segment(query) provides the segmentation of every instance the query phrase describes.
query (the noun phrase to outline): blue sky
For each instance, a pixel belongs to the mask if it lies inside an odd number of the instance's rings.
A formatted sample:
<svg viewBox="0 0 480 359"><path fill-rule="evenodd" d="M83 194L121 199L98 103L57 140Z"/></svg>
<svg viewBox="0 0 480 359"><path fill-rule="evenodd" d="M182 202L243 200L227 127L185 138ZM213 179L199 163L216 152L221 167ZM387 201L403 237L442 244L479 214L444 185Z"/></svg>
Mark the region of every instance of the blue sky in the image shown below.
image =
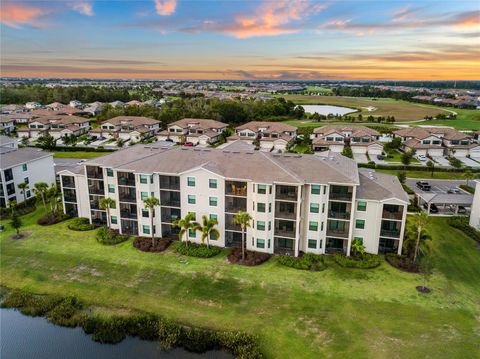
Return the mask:
<svg viewBox="0 0 480 359"><path fill-rule="evenodd" d="M0 10L1 30L1 68L3 76L126 78L287 79L479 79L480 17L480 1L330 1L299 0L253 1L185 1L181 0L109 1L41 1L3 0Z"/></svg>

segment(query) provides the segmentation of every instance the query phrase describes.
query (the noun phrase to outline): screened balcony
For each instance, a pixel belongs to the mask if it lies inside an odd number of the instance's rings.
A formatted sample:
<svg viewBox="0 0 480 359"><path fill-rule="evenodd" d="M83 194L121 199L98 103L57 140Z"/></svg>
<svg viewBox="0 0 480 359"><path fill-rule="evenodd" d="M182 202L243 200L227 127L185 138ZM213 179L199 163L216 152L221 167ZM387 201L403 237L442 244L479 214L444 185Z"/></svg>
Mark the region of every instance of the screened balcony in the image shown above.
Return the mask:
<svg viewBox="0 0 480 359"><path fill-rule="evenodd" d="M118 192L119 196L119 201L122 202L131 202L136 203L136 193L134 188L120 187L119 188Z"/></svg>
<svg viewBox="0 0 480 359"><path fill-rule="evenodd" d="M328 220L327 229L327 236L337 237L348 238L349 232L349 222L340 220Z"/></svg>
<svg viewBox="0 0 480 359"><path fill-rule="evenodd" d="M226 195L237 196L246 197L247 195L247 183L245 182L231 181L226 181L225 184L225 193Z"/></svg>
<svg viewBox="0 0 480 359"><path fill-rule="evenodd" d="M138 225L137 221L133 220L129 220L123 219L122 218L121 223L122 234L131 235L138 235Z"/></svg>
<svg viewBox="0 0 480 359"><path fill-rule="evenodd" d="M136 204L120 203L120 217L123 218L133 219L137 219L138 214L137 213L137 208Z"/></svg>
<svg viewBox="0 0 480 359"><path fill-rule="evenodd" d="M65 203L65 213L70 216L73 217L77 217L78 215L78 209L76 204L72 203Z"/></svg>
<svg viewBox="0 0 480 359"><path fill-rule="evenodd" d="M176 190L180 191L180 177L176 176L172 176L160 175L160 189Z"/></svg>
<svg viewBox="0 0 480 359"><path fill-rule="evenodd" d="M87 176L87 178L99 179L103 179L103 169L97 166L86 166Z"/></svg>
<svg viewBox="0 0 480 359"><path fill-rule="evenodd" d="M73 202L73 203L77 202L76 195L76 191L73 189L68 188L64 188L63 191L64 201L67 202Z"/></svg>
<svg viewBox="0 0 480 359"><path fill-rule="evenodd" d="M103 181L99 181L88 179L88 189L90 194L95 194L104 195L105 191L104 189L104 185Z"/></svg>
<svg viewBox="0 0 480 359"><path fill-rule="evenodd" d="M389 237L398 238L400 237L401 227L401 222L396 221L392 220L382 220L381 227L380 236L383 237Z"/></svg>
<svg viewBox="0 0 480 359"><path fill-rule="evenodd" d="M378 252L381 253L398 253L399 241L398 239L386 238L380 238L379 243L379 247Z"/></svg>
<svg viewBox="0 0 480 359"><path fill-rule="evenodd" d="M280 255L287 255L294 256L295 254L295 248L294 250L295 240L291 238L274 237L274 253Z"/></svg>
<svg viewBox="0 0 480 359"><path fill-rule="evenodd" d="M350 201L352 200L353 192L353 188L349 186L345 186L333 185L331 187L330 185L330 190L329 199L332 200Z"/></svg>
<svg viewBox="0 0 480 359"><path fill-rule="evenodd" d="M91 213L92 222L93 224L102 225L106 225L107 223L106 211L98 211L93 210Z"/></svg>
<svg viewBox="0 0 480 359"><path fill-rule="evenodd" d="M295 221L283 220L276 219L275 222L274 232L275 236L294 238L295 238L296 234L296 223Z"/></svg>
<svg viewBox="0 0 480 359"><path fill-rule="evenodd" d="M75 188L75 180L73 176L62 176L62 187L65 188Z"/></svg>
<svg viewBox="0 0 480 359"><path fill-rule="evenodd" d="M135 186L135 176L133 173L127 172L118 172L117 175L118 181L118 185L123 186Z"/></svg>
<svg viewBox="0 0 480 359"><path fill-rule="evenodd" d="M179 208L171 208L163 207L161 211L161 221L167 223L172 223L177 220L181 218L181 212Z"/></svg>
<svg viewBox="0 0 480 359"><path fill-rule="evenodd" d="M327 254L331 254L340 253L346 254L347 253L348 239L330 238L326 237L326 245L325 250Z"/></svg>
<svg viewBox="0 0 480 359"><path fill-rule="evenodd" d="M170 191L162 191L161 189L160 194L160 200L161 206L176 207L180 207L181 203L181 199L180 192Z"/></svg>
<svg viewBox="0 0 480 359"><path fill-rule="evenodd" d="M234 214L225 214L225 228L226 230L241 231L241 226L233 223Z"/></svg>
<svg viewBox="0 0 480 359"><path fill-rule="evenodd" d="M232 213L236 213L239 211L246 211L247 209L247 202L246 198L236 197L226 197L225 200L225 211L228 212Z"/></svg>
<svg viewBox="0 0 480 359"><path fill-rule="evenodd" d="M297 212L297 208L296 203L280 201L276 201L275 206L275 217L278 218L290 219L295 220L296 218Z"/></svg>
<svg viewBox="0 0 480 359"><path fill-rule="evenodd" d="M225 246L228 247L241 247L242 241L242 234L238 232L235 232L225 231Z"/></svg>
<svg viewBox="0 0 480 359"><path fill-rule="evenodd" d="M401 220L402 220L403 216L403 211L404 207L399 205L385 204L383 206L382 218L386 219Z"/></svg>
<svg viewBox="0 0 480 359"><path fill-rule="evenodd" d="M278 200L297 201L298 190L297 186L276 185L275 188L275 199Z"/></svg>
<svg viewBox="0 0 480 359"><path fill-rule="evenodd" d="M331 218L340 219L344 219L346 220L350 219L351 209L351 205L350 203L340 202L336 202L330 201L329 204L328 217Z"/></svg>

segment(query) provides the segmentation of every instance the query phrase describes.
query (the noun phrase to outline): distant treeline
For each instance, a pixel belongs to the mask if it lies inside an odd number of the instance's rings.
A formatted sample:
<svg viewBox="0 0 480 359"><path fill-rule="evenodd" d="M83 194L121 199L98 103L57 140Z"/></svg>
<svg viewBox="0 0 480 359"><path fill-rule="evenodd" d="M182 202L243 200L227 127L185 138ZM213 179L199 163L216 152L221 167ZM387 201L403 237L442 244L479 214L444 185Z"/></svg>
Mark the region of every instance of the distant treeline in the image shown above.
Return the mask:
<svg viewBox="0 0 480 359"><path fill-rule="evenodd" d="M0 102L3 104L24 104L27 102L38 102L44 105L55 102L59 102L67 104L72 100L77 100L85 103L89 103L97 101L104 102L120 101L127 102L131 100L146 100L152 97L149 87L139 90L129 90L125 88L102 87L86 86L58 87L51 88L40 85L20 85L18 86L0 86Z"/></svg>
<svg viewBox="0 0 480 359"><path fill-rule="evenodd" d="M411 100L411 98L418 95L422 95L424 93L412 92L403 92L395 91L387 89L381 89L370 86L354 87L345 87L336 87L332 89L333 93L337 96L360 97L388 98L391 98L399 100Z"/></svg>

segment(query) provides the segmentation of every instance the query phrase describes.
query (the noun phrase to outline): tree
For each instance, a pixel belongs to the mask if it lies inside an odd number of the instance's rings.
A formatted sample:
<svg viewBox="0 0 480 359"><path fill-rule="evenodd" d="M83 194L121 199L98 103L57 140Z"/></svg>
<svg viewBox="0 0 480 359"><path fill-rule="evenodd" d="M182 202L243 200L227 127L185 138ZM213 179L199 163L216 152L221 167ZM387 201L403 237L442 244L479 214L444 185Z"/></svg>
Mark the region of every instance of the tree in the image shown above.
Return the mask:
<svg viewBox="0 0 480 359"><path fill-rule="evenodd" d="M474 179L476 177L470 169L466 169L463 175L463 177L466 181L466 185L469 186L469 181Z"/></svg>
<svg viewBox="0 0 480 359"><path fill-rule="evenodd" d="M61 189L59 185L55 183L52 183L48 189L47 192L47 198L49 198L50 202L51 209L51 213L54 214L57 212L59 200L61 199Z"/></svg>
<svg viewBox="0 0 480 359"><path fill-rule="evenodd" d="M75 135L71 134L72 135L67 134L63 136L63 143L66 145L76 146L78 139Z"/></svg>
<svg viewBox="0 0 480 359"><path fill-rule="evenodd" d="M39 182L34 184L34 188L33 191L36 196L42 200L45 210L46 211L47 211L47 207L46 203L48 188L48 184L44 182Z"/></svg>
<svg viewBox="0 0 480 359"><path fill-rule="evenodd" d="M406 166L408 166L411 162L413 156L412 152L403 152L401 156L401 162Z"/></svg>
<svg viewBox="0 0 480 359"><path fill-rule="evenodd" d="M345 146L341 154L346 157L354 159L353 158L353 154L352 150L350 146Z"/></svg>
<svg viewBox="0 0 480 359"><path fill-rule="evenodd" d="M146 207L149 211L151 230L152 245L154 248L155 244L154 229L153 219L155 207L159 206L160 202L158 198L152 196L152 197L147 198L143 201L144 203L145 209Z"/></svg>
<svg viewBox="0 0 480 359"><path fill-rule="evenodd" d="M220 232L214 227L219 224L218 223L217 219L213 218L209 218L203 214L202 219L202 244L206 238L207 242L207 247L209 247L209 243L211 236L212 235L213 235L218 238L220 236Z"/></svg>
<svg viewBox="0 0 480 359"><path fill-rule="evenodd" d="M426 164L431 170L431 177L433 177L435 165L434 161L430 160L429 161L428 160Z"/></svg>
<svg viewBox="0 0 480 359"><path fill-rule="evenodd" d="M422 212L415 214L412 219L412 222L415 227L417 232L417 236L415 244L413 262L416 263L419 251L421 237L422 235L422 231L428 224L430 220L427 213L423 212Z"/></svg>
<svg viewBox="0 0 480 359"><path fill-rule="evenodd" d="M22 194L23 194L24 200L25 202L26 200L26 193L29 188L29 184L25 182L17 184L19 189L20 189Z"/></svg>
<svg viewBox="0 0 480 359"><path fill-rule="evenodd" d="M195 214L193 213L188 213L185 217L185 218L177 220L173 222L173 226L176 227L180 228L179 235L179 239L181 242L184 234L186 235L186 244L188 247L189 239L189 230L196 230L200 229L200 225L196 222L195 221Z"/></svg>
<svg viewBox="0 0 480 359"><path fill-rule="evenodd" d="M109 229L111 225L110 222L110 210L111 208L115 208L115 205L116 203L114 199L107 197L108 198L104 198L100 199L99 203L99 207L102 209L106 210L107 220L107 226Z"/></svg>
<svg viewBox="0 0 480 359"><path fill-rule="evenodd" d="M397 173L397 176L401 184L405 184L406 178L406 173L405 171L401 171Z"/></svg>
<svg viewBox="0 0 480 359"><path fill-rule="evenodd" d="M246 234L246 228L250 226L250 222L252 218L249 213L248 213L244 211L238 211L236 215L233 218L233 223L236 225L240 225L242 232L242 260L245 260Z"/></svg>
<svg viewBox="0 0 480 359"><path fill-rule="evenodd" d="M362 241L358 239L354 239L356 240L353 240L351 247L352 254L357 255L359 255L361 258L365 253L365 247Z"/></svg>
<svg viewBox="0 0 480 359"><path fill-rule="evenodd" d="M26 146L29 144L29 140L28 137L24 136L23 135L20 141L20 142L22 146Z"/></svg>
<svg viewBox="0 0 480 359"><path fill-rule="evenodd" d="M56 142L57 140L53 138L50 134L46 133L45 133L38 137L38 138L36 142L42 149L47 150L53 150L56 146Z"/></svg>
<svg viewBox="0 0 480 359"><path fill-rule="evenodd" d="M20 236L19 231L22 224L21 220L18 215L14 212L12 215L11 221L10 224L16 231L16 238L20 238Z"/></svg>
<svg viewBox="0 0 480 359"><path fill-rule="evenodd" d="M293 115L298 119L301 119L304 115L305 114L305 110L304 110L303 106L297 105L293 111Z"/></svg>

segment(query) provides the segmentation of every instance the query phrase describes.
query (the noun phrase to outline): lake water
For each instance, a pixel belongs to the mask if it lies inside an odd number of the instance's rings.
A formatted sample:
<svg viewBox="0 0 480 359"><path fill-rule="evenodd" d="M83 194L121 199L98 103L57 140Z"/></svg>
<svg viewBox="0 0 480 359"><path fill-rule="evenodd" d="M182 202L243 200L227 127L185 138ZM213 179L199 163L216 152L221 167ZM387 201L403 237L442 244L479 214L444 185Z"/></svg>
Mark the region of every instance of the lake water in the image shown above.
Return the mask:
<svg viewBox="0 0 480 359"><path fill-rule="evenodd" d="M306 113L311 113L309 114L317 113L320 115L325 115L325 116L330 114L337 115L345 115L350 113L357 112L357 111L358 110L349 108L336 106L326 105L302 105Z"/></svg>
<svg viewBox="0 0 480 359"><path fill-rule="evenodd" d="M48 322L45 318L26 316L13 309L0 309L0 359L65 359L94 359L99 358L104 359L149 358L172 359L233 359L233 355L220 351L212 351L202 354L190 353L181 349L177 349L166 352L162 351L158 343L153 341L143 341L137 338L128 337L119 344L101 344L93 341L90 336L85 334L81 328L69 328L57 326Z"/></svg>

